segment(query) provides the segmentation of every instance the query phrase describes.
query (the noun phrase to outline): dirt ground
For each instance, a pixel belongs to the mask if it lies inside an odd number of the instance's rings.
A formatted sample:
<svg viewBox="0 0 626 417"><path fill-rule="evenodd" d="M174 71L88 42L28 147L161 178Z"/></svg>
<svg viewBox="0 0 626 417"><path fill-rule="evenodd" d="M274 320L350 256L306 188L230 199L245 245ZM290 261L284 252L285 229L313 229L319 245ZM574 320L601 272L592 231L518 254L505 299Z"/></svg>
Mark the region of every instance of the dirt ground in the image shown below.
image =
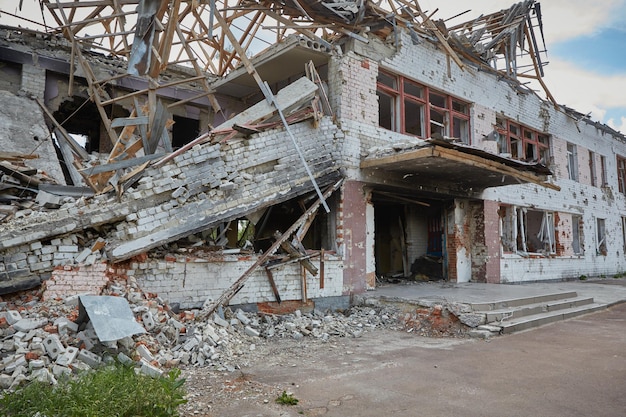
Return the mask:
<svg viewBox="0 0 626 417"><path fill-rule="evenodd" d="M253 351L244 353L235 372L219 372L206 368L192 368L185 371L189 402L183 408L182 415L211 417L226 416L394 416L624 416L626 407L626 303L610 309L516 334L496 337L489 340L420 337L408 332L381 329L365 332L361 338L334 338L329 341L283 339L256 343ZM297 405L282 405L274 402L284 391L299 400Z"/></svg>

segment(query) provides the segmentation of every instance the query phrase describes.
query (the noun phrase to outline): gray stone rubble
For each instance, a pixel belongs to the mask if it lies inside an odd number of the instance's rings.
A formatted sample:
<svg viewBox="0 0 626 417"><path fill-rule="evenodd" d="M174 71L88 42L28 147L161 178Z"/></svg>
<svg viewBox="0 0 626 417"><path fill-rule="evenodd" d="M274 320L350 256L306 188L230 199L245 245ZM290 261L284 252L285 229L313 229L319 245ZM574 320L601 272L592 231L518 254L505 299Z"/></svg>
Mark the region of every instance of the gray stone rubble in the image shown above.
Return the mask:
<svg viewBox="0 0 626 417"><path fill-rule="evenodd" d="M397 312L393 307L365 305L357 306L343 312L335 312L315 310L304 313L300 311L286 315L258 314L227 308L216 313L208 320L200 321L195 318L199 310L174 312L165 301L152 294L144 294L131 276L126 282L114 281L106 288L102 295L116 295L127 299L137 321L143 325L147 333L110 342L100 342L90 322L79 326L75 321L78 315L78 295L59 300L41 300L37 297L24 297L0 303L0 389L13 390L22 384L35 379L55 384L62 375L77 373L117 360L135 366L138 372L157 377L171 367L209 367L217 371L234 371L246 362L259 345L277 338L291 338L299 340L311 337L325 342L334 337L359 337L375 328L402 329Z"/></svg>

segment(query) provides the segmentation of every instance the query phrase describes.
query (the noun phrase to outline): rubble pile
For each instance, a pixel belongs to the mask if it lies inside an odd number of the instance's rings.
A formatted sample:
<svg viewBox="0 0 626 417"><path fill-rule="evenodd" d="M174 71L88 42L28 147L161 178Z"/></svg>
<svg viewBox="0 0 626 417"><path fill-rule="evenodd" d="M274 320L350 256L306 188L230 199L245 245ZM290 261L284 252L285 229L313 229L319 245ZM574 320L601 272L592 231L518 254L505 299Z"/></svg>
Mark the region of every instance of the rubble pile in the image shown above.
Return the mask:
<svg viewBox="0 0 626 417"><path fill-rule="evenodd" d="M166 368L187 366L210 367L219 371L233 371L243 365L246 358L253 355L256 347L277 338L292 338L298 340L313 338L325 341L333 337L359 337L369 330L380 327L400 329L397 312L390 307L372 306L358 306L342 312L318 311L302 312L281 316L251 313L240 310L220 309L208 320L196 320L199 310L177 311L156 295L142 292L131 276L126 280L112 281L103 292L102 296L118 296L126 299L135 319L145 329L144 333L110 342L100 342L91 321L78 324L80 296L71 296L64 299L42 301L41 293L26 292L9 300L0 302L0 388L11 390L28 381L39 380L54 384L60 377L92 368L117 360L136 366L138 371L151 376L160 376Z"/></svg>
<svg viewBox="0 0 626 417"><path fill-rule="evenodd" d="M207 320L197 320L200 310L178 311L155 294L144 293L133 278L112 280L100 295L122 297L127 301L135 320L145 332L113 341L100 342L91 321L79 321L79 304L81 294L61 299L43 301L40 292L25 292L9 300L0 302L0 389L11 390L28 381L39 380L55 384L59 377L97 367L115 360L134 366L139 372L158 378L166 368L191 366L210 367L217 371L235 371L252 358L257 347L274 339L288 338L297 340L312 339L323 341L339 337L358 337L377 328L406 331L425 336L464 336L463 326L447 306L435 305L406 313L396 307L365 299L346 311L325 311L315 310L284 315L245 312L240 309L220 309Z"/></svg>

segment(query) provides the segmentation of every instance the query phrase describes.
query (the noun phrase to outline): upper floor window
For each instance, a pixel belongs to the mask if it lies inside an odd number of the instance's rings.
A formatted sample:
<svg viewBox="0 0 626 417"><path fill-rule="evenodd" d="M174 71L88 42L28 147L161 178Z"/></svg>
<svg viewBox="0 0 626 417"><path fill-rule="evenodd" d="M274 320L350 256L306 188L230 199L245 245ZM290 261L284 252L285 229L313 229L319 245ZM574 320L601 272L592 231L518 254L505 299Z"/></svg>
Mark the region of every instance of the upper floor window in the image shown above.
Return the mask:
<svg viewBox="0 0 626 417"><path fill-rule="evenodd" d="M377 80L377 93L379 105L379 125L383 128L424 138L429 138L434 136L451 137L459 139L466 144L470 144L469 104L465 102L417 83L404 77L380 71Z"/></svg>
<svg viewBox="0 0 626 417"><path fill-rule="evenodd" d="M571 143L567 143L567 164L568 176L570 180L578 181L578 166L577 149L576 145Z"/></svg>
<svg viewBox="0 0 626 417"><path fill-rule="evenodd" d="M596 165L596 159L595 154L593 151L589 151L589 160L590 178L590 182L592 186L597 186Z"/></svg>
<svg viewBox="0 0 626 417"><path fill-rule="evenodd" d="M499 153L505 153L510 154L512 158L530 162L538 162L545 165L549 164L549 157L550 153L549 148L549 136L508 120L498 118L496 122L496 130L499 135L499 139L498 143L499 149Z"/></svg>
<svg viewBox="0 0 626 417"><path fill-rule="evenodd" d="M618 182L619 192L626 194L626 158L622 157L618 155L617 157L617 170Z"/></svg>
<svg viewBox="0 0 626 417"><path fill-rule="evenodd" d="M600 157L601 181L601 186L606 188L607 184L607 180L606 161L606 157L602 155Z"/></svg>

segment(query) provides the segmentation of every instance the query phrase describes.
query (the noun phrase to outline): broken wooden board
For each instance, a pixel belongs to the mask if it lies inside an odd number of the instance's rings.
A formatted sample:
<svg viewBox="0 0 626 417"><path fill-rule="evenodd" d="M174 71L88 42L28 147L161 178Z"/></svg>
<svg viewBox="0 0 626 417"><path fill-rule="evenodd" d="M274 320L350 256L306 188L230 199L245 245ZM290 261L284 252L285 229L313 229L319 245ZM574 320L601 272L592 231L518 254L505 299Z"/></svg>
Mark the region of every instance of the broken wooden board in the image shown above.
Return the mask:
<svg viewBox="0 0 626 417"><path fill-rule="evenodd" d="M214 312L218 306L227 304L243 287L248 279L256 269L268 260L283 242L287 241L290 237L311 214L318 209L322 202L330 196L336 190L341 186L343 180L342 178L324 192L322 198L318 199L293 225L282 234L281 238L275 241L268 250L259 257L256 262L216 300L212 302L206 301L202 311L198 316L199 319L204 319Z"/></svg>

